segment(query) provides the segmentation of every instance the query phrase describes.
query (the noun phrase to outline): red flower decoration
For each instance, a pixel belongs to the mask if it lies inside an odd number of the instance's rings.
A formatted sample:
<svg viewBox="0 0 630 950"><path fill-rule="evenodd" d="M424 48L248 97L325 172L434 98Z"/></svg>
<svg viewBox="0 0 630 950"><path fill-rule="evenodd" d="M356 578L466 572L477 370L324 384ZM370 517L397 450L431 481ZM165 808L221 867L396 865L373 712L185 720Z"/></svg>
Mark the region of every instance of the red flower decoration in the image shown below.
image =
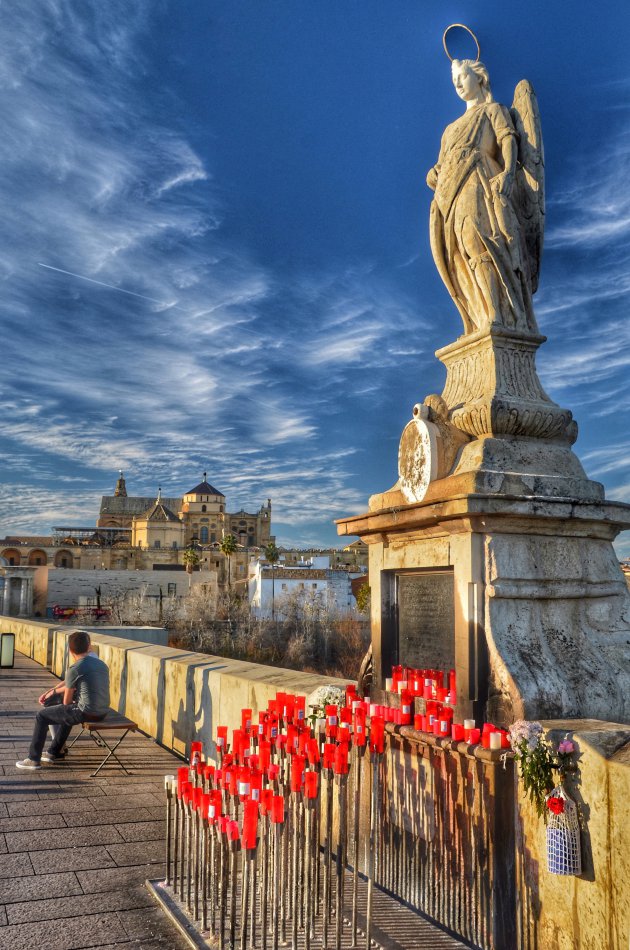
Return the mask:
<svg viewBox="0 0 630 950"><path fill-rule="evenodd" d="M565 809L565 803L563 798L555 796L551 796L551 797L547 799L547 806L551 812L558 815L563 813Z"/></svg>

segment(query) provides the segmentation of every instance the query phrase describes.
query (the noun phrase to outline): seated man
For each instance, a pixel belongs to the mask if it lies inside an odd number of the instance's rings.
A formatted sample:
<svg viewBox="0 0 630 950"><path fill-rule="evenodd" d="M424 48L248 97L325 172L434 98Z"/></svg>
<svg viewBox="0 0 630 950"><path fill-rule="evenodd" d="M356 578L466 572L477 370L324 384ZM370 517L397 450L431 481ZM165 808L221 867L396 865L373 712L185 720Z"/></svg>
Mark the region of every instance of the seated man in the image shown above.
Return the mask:
<svg viewBox="0 0 630 950"><path fill-rule="evenodd" d="M109 671L107 665L90 651L91 644L89 634L84 631L76 631L68 637L68 646L72 664L67 670L65 682L40 696L38 701L43 708L37 713L28 757L16 763L17 768L35 770L41 768L40 761L51 763L62 759L61 752L72 727L85 721L100 721L105 718L110 704L109 685ZM47 752L42 752L49 726L53 727L54 738ZM56 695L62 694L61 704L44 705Z"/></svg>

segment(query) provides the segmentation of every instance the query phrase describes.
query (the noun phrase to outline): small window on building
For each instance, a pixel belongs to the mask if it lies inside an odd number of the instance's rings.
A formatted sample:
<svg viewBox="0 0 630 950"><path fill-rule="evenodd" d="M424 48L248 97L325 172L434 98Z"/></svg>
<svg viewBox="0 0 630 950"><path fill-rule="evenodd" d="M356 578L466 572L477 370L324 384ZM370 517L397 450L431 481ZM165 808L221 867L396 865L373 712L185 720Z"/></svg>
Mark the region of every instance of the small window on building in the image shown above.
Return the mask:
<svg viewBox="0 0 630 950"><path fill-rule="evenodd" d="M155 549L159 549L161 547L161 543L160 540L155 540L154 543L154 547Z"/></svg>
<svg viewBox="0 0 630 950"><path fill-rule="evenodd" d="M177 591L177 587L176 583L168 583L167 588L167 594L170 598L171 597L175 596Z"/></svg>
<svg viewBox="0 0 630 950"><path fill-rule="evenodd" d="M214 533L211 533L210 538L211 543L215 543L216 541L216 533L212 532Z"/></svg>
<svg viewBox="0 0 630 950"><path fill-rule="evenodd" d="M282 583L282 590L285 591L287 590L287 585L286 583Z"/></svg>
<svg viewBox="0 0 630 950"><path fill-rule="evenodd" d="M206 504L203 504L201 510L203 511L201 512L206 512L207 508Z"/></svg>
<svg viewBox="0 0 630 950"><path fill-rule="evenodd" d="M205 525L203 525L200 530L200 540L202 544L208 544L208 527Z"/></svg>
<svg viewBox="0 0 630 950"><path fill-rule="evenodd" d="M312 586L313 589L317 589L317 583L313 583Z"/></svg>
<svg viewBox="0 0 630 950"><path fill-rule="evenodd" d="M173 541L172 544L172 549L174 549L176 550L178 546L177 541Z"/></svg>

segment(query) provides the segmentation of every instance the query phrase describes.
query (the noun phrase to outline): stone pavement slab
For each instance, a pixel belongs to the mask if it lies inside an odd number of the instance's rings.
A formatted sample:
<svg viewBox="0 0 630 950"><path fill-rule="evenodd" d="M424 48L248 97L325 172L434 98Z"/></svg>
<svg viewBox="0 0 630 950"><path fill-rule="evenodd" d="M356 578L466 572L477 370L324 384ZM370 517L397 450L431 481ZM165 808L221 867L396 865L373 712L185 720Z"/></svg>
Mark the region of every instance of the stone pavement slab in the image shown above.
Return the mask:
<svg viewBox="0 0 630 950"><path fill-rule="evenodd" d="M114 866L115 863L103 846L98 847L72 848L66 848L58 850L35 851L28 854L35 873L40 874L49 873L51 869L57 867L61 870L80 870Z"/></svg>
<svg viewBox="0 0 630 950"><path fill-rule="evenodd" d="M81 886L83 893L92 894L124 887L142 885L146 879L146 868L142 866L132 866L126 867L117 867L113 868L82 871L78 871L76 875ZM164 876L165 870L165 865L156 865L151 867L151 873L158 879Z"/></svg>
<svg viewBox="0 0 630 950"><path fill-rule="evenodd" d="M88 915L98 908L99 913L105 912L132 909L147 906L155 906L146 888L142 886L121 890L113 890L100 893L96 902L93 895L72 896L72 898L64 901L57 899L35 899L19 903L10 904L6 907L9 925L40 920L67 919Z"/></svg>
<svg viewBox="0 0 630 950"><path fill-rule="evenodd" d="M29 878L20 877L8 880L3 880L0 886L0 898L5 905L33 900L62 897L83 894L83 889L75 873L71 872L58 872L47 874L37 875L31 874Z"/></svg>
<svg viewBox="0 0 630 950"><path fill-rule="evenodd" d="M0 855L0 880L10 878L35 874L30 858L27 853L20 853L18 854L12 854Z"/></svg>
<svg viewBox="0 0 630 950"><path fill-rule="evenodd" d="M160 878L164 873L164 808L163 775L175 772L182 761L141 734L128 737L123 761L132 772L130 776L108 766L95 779L89 776L104 755L87 736L80 738L63 763L44 765L38 772L17 771L14 761L26 757L39 695L59 680L27 657L16 654L16 668L0 672L0 950L32 950L33 946L56 950L86 950L92 948L183 950L188 945L167 917L158 909L143 883L148 878Z"/></svg>
<svg viewBox="0 0 630 950"><path fill-rule="evenodd" d="M22 832L13 832L5 835L9 852L26 851L30 852L54 849L58 850L66 848L115 843L123 840L114 825L98 825L93 827L83 826L73 829L70 834L66 828L65 834L58 829L48 830L37 830Z"/></svg>
<svg viewBox="0 0 630 950"><path fill-rule="evenodd" d="M38 922L10 925L0 928L0 950L32 950L37 947L59 950L86 950L86 948L100 947L105 943L115 943L129 937L116 913L109 914L94 914L78 918L51 921L43 920ZM182 945L174 943L173 948Z"/></svg>
<svg viewBox="0 0 630 950"><path fill-rule="evenodd" d="M118 826L118 831L126 842L134 842L152 840L164 840L164 817L158 820L129 823L123 823Z"/></svg>

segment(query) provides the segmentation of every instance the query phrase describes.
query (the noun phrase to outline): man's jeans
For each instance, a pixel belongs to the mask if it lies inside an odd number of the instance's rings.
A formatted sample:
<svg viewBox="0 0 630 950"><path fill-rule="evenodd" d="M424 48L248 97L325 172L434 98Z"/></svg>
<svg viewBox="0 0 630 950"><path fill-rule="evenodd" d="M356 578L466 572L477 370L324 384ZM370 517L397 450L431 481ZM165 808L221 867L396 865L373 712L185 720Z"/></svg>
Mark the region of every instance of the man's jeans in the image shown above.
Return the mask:
<svg viewBox="0 0 630 950"><path fill-rule="evenodd" d="M32 761L39 762L44 747L49 726L53 727L52 731L54 737L49 750L51 754L57 755L61 752L73 726L81 723L84 717L83 713L76 704L64 705L57 704L41 708L37 714L28 756Z"/></svg>

